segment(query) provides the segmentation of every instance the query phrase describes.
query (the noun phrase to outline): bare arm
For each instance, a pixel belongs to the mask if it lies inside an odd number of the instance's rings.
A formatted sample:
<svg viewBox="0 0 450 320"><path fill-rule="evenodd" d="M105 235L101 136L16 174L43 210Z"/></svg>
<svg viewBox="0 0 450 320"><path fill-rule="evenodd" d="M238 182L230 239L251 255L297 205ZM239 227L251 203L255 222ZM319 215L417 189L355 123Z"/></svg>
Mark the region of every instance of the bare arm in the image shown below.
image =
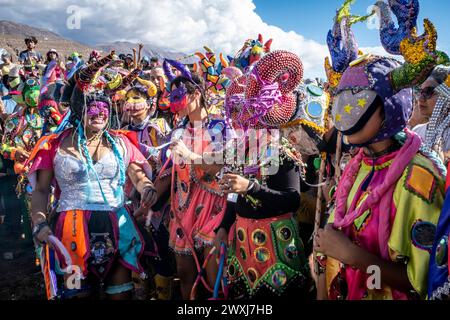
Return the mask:
<svg viewBox="0 0 450 320"><path fill-rule="evenodd" d="M329 225L324 229L320 229L316 236L315 251L320 252L327 256L331 257L349 266L355 267L363 272L367 272L369 266L376 266L380 268L381 274L381 282L400 291L406 292L413 289L407 274L407 266L404 264L387 261L369 252L355 244L342 232L334 229Z"/></svg>
<svg viewBox="0 0 450 320"><path fill-rule="evenodd" d="M131 163L128 168L128 175L130 178L132 183L136 189L139 193L142 193L146 187L153 187L153 184L147 176L142 168L138 165L134 163Z"/></svg>
<svg viewBox="0 0 450 320"><path fill-rule="evenodd" d="M370 266L376 266L380 268L381 274L381 281L385 284L402 292L406 292L414 290L409 280L407 273L407 267L405 264L397 263L389 261L382 259L377 256L370 253L360 247L355 245L354 252L354 261L350 265L355 267L364 272L366 272Z"/></svg>
<svg viewBox="0 0 450 320"><path fill-rule="evenodd" d="M39 170L37 173L37 181L35 189L33 190L31 202L31 216L33 225L36 225L46 221L46 217L49 197L51 192L51 185L53 178L54 174L52 170Z"/></svg>

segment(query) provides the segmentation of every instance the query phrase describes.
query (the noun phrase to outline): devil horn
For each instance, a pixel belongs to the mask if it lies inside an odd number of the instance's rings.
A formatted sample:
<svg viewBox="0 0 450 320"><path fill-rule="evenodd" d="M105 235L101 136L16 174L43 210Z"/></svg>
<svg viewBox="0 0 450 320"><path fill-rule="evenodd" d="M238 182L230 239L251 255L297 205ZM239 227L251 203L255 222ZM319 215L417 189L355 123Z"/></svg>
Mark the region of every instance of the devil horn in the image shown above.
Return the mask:
<svg viewBox="0 0 450 320"><path fill-rule="evenodd" d="M172 82L176 77L174 73L172 72L171 67L171 66L167 60L164 60L163 65L163 69L166 76L169 82Z"/></svg>
<svg viewBox="0 0 450 320"><path fill-rule="evenodd" d="M103 67L110 63L113 59L116 51L112 51L109 55L105 57L100 60L89 65L85 68L80 71L79 78L80 82L85 83L90 83L93 78L98 71Z"/></svg>

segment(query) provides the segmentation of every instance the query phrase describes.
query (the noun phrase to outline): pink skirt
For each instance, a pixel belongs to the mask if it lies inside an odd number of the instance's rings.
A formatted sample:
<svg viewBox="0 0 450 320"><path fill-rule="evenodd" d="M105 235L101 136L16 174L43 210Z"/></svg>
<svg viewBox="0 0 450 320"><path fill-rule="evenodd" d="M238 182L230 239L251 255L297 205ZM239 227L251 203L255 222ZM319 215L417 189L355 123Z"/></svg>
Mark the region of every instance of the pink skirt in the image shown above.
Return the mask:
<svg viewBox="0 0 450 320"><path fill-rule="evenodd" d="M201 187L199 184L191 183L191 188L188 201L181 209L176 201L178 197L172 197L172 202L170 214L170 237L169 244L173 251L178 254L193 255L192 249L200 250L212 245L215 237L215 230L221 224L226 208L226 196L221 196L210 192Z"/></svg>

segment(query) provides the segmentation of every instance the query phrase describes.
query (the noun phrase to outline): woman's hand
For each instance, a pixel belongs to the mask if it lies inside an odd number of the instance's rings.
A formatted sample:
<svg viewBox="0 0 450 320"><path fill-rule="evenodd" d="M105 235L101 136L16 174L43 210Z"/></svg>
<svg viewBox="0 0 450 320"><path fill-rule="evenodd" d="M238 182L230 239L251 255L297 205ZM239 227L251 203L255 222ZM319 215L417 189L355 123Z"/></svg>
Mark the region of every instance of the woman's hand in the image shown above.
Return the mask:
<svg viewBox="0 0 450 320"><path fill-rule="evenodd" d="M224 192L228 194L231 193L241 194L245 194L247 192L250 182L249 180L245 178L235 174L225 174L220 182L220 186L223 191Z"/></svg>
<svg viewBox="0 0 450 320"><path fill-rule="evenodd" d="M144 223L147 219L147 217L149 213L149 209L141 206L136 211L135 210L133 214L135 218L138 223Z"/></svg>
<svg viewBox="0 0 450 320"><path fill-rule="evenodd" d="M52 250L53 248L53 246L49 240L49 236L53 235L53 234L49 226L44 226L40 231L35 237L38 242L41 243L46 243Z"/></svg>
<svg viewBox="0 0 450 320"><path fill-rule="evenodd" d="M18 149L15 154L15 158L18 162L23 163L27 161L30 155L29 153L23 150Z"/></svg>
<svg viewBox="0 0 450 320"><path fill-rule="evenodd" d="M197 158L193 152L189 150L185 143L181 140L177 140L171 144L170 149L172 153L174 161L178 164L182 162L192 162Z"/></svg>
<svg viewBox="0 0 450 320"><path fill-rule="evenodd" d="M332 225L328 225L323 229L319 229L314 242L314 250L323 254L327 256L331 257L347 265L354 266L358 255L358 246L353 243L343 232L333 229Z"/></svg>
<svg viewBox="0 0 450 320"><path fill-rule="evenodd" d="M157 199L157 193L155 188L151 186L148 186L144 187L141 193L141 201L140 205L144 208L148 208L147 209L151 207L156 203Z"/></svg>

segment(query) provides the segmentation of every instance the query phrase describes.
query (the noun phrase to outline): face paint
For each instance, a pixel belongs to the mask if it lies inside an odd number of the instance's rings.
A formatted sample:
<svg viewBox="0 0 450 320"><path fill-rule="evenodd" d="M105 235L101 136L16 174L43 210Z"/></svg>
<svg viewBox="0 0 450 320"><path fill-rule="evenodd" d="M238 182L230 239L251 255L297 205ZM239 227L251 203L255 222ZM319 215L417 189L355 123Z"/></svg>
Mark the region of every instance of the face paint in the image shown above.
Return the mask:
<svg viewBox="0 0 450 320"><path fill-rule="evenodd" d="M106 102L98 101L100 102L95 102L91 103L87 112L88 117L92 118L97 116L103 113L107 119L109 116L109 107L107 103Z"/></svg>
<svg viewBox="0 0 450 320"><path fill-rule="evenodd" d="M129 99L124 105L124 111L128 111L126 112L133 111L138 111L143 110L148 107L149 107L146 101L140 101L136 102L134 101L130 102Z"/></svg>
<svg viewBox="0 0 450 320"><path fill-rule="evenodd" d="M182 83L181 83L179 87L173 90L170 94L170 109L172 113L177 113L182 110L186 108L188 103L186 86Z"/></svg>

